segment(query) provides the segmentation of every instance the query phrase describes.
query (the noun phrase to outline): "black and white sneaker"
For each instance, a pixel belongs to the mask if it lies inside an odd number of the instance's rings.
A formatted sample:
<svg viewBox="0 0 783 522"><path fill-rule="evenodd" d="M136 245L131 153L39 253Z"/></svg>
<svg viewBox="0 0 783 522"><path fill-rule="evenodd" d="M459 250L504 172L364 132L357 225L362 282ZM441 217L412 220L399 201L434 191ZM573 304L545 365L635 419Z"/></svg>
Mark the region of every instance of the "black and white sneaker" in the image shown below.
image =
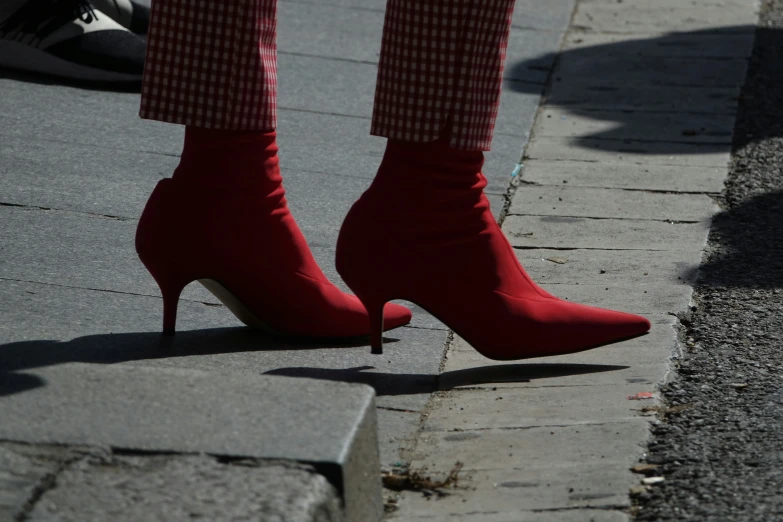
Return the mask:
<svg viewBox="0 0 783 522"><path fill-rule="evenodd" d="M100 11L108 15L115 21L124 27L137 34L144 34L148 33L150 10L149 6L136 0L91 0L92 5Z"/></svg>
<svg viewBox="0 0 783 522"><path fill-rule="evenodd" d="M143 69L145 46L144 40L131 32L91 5L88 0L28 0L25 4L0 24L0 68L6 68L47 74L71 79L98 82L137 82L141 80Z"/></svg>

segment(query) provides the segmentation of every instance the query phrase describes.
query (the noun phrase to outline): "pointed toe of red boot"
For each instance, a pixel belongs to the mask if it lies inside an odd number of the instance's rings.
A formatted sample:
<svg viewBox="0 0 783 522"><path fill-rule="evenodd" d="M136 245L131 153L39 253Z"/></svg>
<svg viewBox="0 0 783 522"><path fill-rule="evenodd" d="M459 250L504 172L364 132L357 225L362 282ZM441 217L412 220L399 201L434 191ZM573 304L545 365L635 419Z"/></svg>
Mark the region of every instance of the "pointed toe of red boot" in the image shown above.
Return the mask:
<svg viewBox="0 0 783 522"><path fill-rule="evenodd" d="M650 329L650 322L645 318L634 314L599 308L584 306L589 309L586 315L585 333L589 338L592 346L596 347L635 337L647 333Z"/></svg>
<svg viewBox="0 0 783 522"><path fill-rule="evenodd" d="M408 324L412 318L412 312L406 307L392 303L387 303L384 309L384 330L389 330Z"/></svg>
<svg viewBox="0 0 783 522"><path fill-rule="evenodd" d="M550 341L551 348L556 351L550 355L572 353L602 346L640 336L647 333L650 329L650 323L646 318L633 314L568 302L556 299L555 313L563 318L557 333L551 331L545 335ZM549 325L558 322L550 320Z"/></svg>

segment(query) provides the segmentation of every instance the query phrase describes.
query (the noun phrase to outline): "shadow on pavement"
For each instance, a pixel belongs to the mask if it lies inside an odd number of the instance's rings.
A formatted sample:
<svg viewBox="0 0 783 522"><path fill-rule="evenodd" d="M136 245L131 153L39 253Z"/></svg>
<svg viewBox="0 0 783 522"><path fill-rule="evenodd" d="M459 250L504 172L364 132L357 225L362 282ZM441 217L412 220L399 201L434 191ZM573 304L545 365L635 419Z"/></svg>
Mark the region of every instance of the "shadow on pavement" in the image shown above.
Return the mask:
<svg viewBox="0 0 783 522"><path fill-rule="evenodd" d="M217 328L213 329L181 331L172 337L165 337L156 332L90 335L63 342L52 340L38 340L17 342L0 345L0 379L6 392L10 390L22 391L36 387L37 377L12 373L26 370L68 363L112 364L123 362L245 352L296 350L335 349L367 346L369 350L368 338L335 339L325 340L279 338L258 330L246 328ZM385 336L384 343L399 342L394 338ZM7 386L8 380L15 382L17 386Z"/></svg>
<svg viewBox="0 0 783 522"><path fill-rule="evenodd" d="M25 341L0 345L0 396L23 392L44 385L43 381L36 376L16 372L69 363L114 364L126 362L206 355L261 351L334 349L370 346L366 338L339 340L284 340L259 331L246 328L222 328L218 329L182 331L173 337L164 337L157 333L137 333L94 335L81 337L65 342L49 340ZM438 374L400 374L366 370L376 370L371 365L345 369L330 369L310 367L270 369L266 374L368 384L374 387L378 395L407 395L434 392L438 387ZM440 377L440 390L471 384L510 382L529 382L533 380L625 369L625 366L616 366L581 364L512 364L485 366L444 373ZM384 344L399 342L397 338L385 337Z"/></svg>
<svg viewBox="0 0 783 522"><path fill-rule="evenodd" d="M40 73L4 69L0 69L0 79L8 79L28 83L32 83L42 85L57 85L69 87L74 87L86 90L118 92L127 93L141 93L141 81L119 82L109 82L89 81L59 77Z"/></svg>
<svg viewBox="0 0 783 522"><path fill-rule="evenodd" d="M557 55L560 73L567 74L571 81L565 84L557 74L546 100L546 107L568 110L565 120L571 115L613 125L601 125L599 130L571 137L570 141L575 146L635 154L699 154L730 151L732 144L731 134L738 95L736 80L744 77L747 64L746 51L756 28L752 26L730 26L712 30L672 33L649 38L588 45L580 40L572 41L575 47L564 50ZM556 57L551 54L516 63L509 63L507 77L521 77L524 70L537 69ZM541 85L506 80L505 88L513 91L538 94ZM767 37L782 38L779 30L760 28L758 32ZM643 142L657 142L656 147L632 146ZM618 34L618 39L628 38Z"/></svg>
<svg viewBox="0 0 783 522"><path fill-rule="evenodd" d="M722 251L705 260L699 269L699 284L708 286L725 287L783 288L783 191L756 196L739 205L719 214L714 218L711 233L711 241L722 245Z"/></svg>
<svg viewBox="0 0 783 522"><path fill-rule="evenodd" d="M628 366L581 364L536 363L522 364L508 363L499 365L481 366L453 371L444 372L438 376L421 374L391 374L364 370L375 370L371 365L345 369L328 369L308 367L300 367L282 368L269 371L265 374L367 384L374 387L378 396L430 393L437 390L445 391L462 386L498 383L527 383L534 380L621 370ZM439 377L436 385L434 377Z"/></svg>

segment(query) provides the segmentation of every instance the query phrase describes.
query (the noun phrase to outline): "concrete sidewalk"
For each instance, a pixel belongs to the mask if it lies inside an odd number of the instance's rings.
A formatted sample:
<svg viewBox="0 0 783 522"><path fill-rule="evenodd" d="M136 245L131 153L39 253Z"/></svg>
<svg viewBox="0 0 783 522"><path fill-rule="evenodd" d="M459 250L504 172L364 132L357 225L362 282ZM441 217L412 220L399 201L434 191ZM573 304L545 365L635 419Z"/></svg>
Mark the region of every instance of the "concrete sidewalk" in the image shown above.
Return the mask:
<svg viewBox="0 0 783 522"><path fill-rule="evenodd" d="M183 134L180 128L137 119L138 95L84 90L7 75L0 78L1 251L0 264L0 379L19 381L14 394L29 393L42 385L27 374L70 363L106 364L314 378L370 384L376 389L381 466L427 467L433 475L449 472L458 457L465 465L458 490L443 499L428 500L419 493L401 494L390 517L401 520L622 520L628 518L628 488L639 481L627 471L642 452L650 420L638 411L656 401L627 401L626 396L655 390L677 348L673 314L687 308L691 282L715 207L708 195L720 191L727 164L736 104L756 21L755 0L642 1L574 0L519 0L516 7L497 133L487 163L488 191L496 216L505 208L504 229L533 277L556 295L591 304L646 314L654 323L653 333L642 339L573 356L505 365L485 360L428 314L414 307L414 323L391 334L383 357L370 356L368 345L290 344L243 328L209 293L192 285L181 304L176 351L162 354L159 348L161 302L157 288L132 251L137 217L152 187L175 168ZM282 164L291 206L324 271L335 281L334 245L343 215L373 177L384 147L381 139L367 136L385 0L343 0L328 5L302 0L280 0L280 136ZM527 148L513 199L507 200L509 176ZM547 85L544 108L537 107Z"/></svg>

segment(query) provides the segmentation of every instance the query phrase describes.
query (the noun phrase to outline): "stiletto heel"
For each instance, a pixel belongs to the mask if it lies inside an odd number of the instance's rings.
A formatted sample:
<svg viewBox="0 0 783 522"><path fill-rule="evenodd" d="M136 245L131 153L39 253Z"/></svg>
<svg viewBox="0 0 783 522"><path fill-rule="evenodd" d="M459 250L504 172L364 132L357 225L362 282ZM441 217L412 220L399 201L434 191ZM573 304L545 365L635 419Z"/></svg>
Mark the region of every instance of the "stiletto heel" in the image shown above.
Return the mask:
<svg viewBox="0 0 783 522"><path fill-rule="evenodd" d="M387 301L375 298L369 299L357 293L356 294L366 309L370 323L371 354L378 355L383 354L383 338L384 324L384 308Z"/></svg>
<svg viewBox="0 0 783 522"><path fill-rule="evenodd" d="M187 284L159 284L163 299L163 336L173 336L175 332L178 303L182 291Z"/></svg>

